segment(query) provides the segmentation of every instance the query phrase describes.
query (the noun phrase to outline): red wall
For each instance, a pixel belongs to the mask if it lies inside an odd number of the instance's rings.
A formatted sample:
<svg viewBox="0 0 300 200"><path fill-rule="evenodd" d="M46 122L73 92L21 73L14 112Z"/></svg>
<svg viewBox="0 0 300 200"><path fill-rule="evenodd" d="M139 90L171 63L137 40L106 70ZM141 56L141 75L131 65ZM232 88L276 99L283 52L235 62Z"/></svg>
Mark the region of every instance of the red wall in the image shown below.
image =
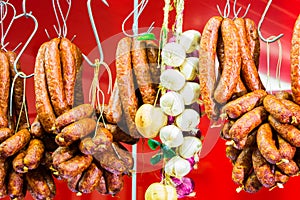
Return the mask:
<svg viewBox="0 0 300 200"><path fill-rule="evenodd" d="M196 199L253 199L257 200L267 198L272 199L295 198L298 194L298 188L300 184L300 178L295 177L289 180L284 189L275 189L271 192L264 189L256 194L247 194L242 191L239 195L235 191L236 186L231 180L231 164L225 156L225 141L218 139L219 129L208 129L209 122L203 118L201 122L202 131L206 134L202 156L197 170L188 175L196 181ZM109 0L110 7L106 7L100 0L92 2L95 19L100 37L103 42L105 61L110 64L111 70L115 73L114 59L117 42L123 35L121 29L122 22L132 9L134 0ZM283 48L283 58L281 74L281 80L289 83L290 77L289 56L290 42L294 23L300 11L300 0L292 0L288 1L274 0L268 13L265 22L262 27L262 33L267 37L281 33L285 34L281 40ZM28 74L33 72L34 64L34 58L40 45L48 39L44 31L46 28L52 38L56 36L53 26L56 22L54 14L50 0L27 0L27 10L32 12L39 22L38 31L21 58L22 70ZM86 1L80 0L73 1L71 11L67 24L68 28L67 38L71 38L76 34L75 44L92 60L99 57L97 52L96 45L87 13ZM201 32L207 20L211 17L218 14L216 4L223 8L226 0L189 0L185 2L184 21L184 30L195 29ZM137 186L137 199L142 199L145 191L149 184L159 181L159 172L149 165L149 149L142 142L137 145L139 150L138 159L138 171L143 173L138 173ZM122 192L114 198L102 196L96 193L79 197L68 191L65 183L58 182L56 199L81 199L131 199L131 178L126 178L125 186ZM150 0L139 22L139 27L147 27L155 20L155 33L157 33L162 22L164 0ZM6 41L10 43L6 49L13 49L20 41L25 42L33 27L32 21L26 18L16 21L8 35ZM246 7L249 1L252 5L247 16L258 22L268 0L257 0L247 1L238 1L238 6ZM27 80L27 95L30 117L35 117L33 86L33 78ZM271 75L275 77L275 69L277 61L277 44L271 44ZM266 45L262 42L261 49L260 72L266 73ZM92 76L92 68L85 64L84 72L85 86L88 89ZM22 0L9 0L17 9L17 13L21 13ZM101 78L101 87L105 90L107 86L107 73L102 73ZM131 29L132 19L126 23L126 29ZM27 199L32 199L28 194Z"/></svg>

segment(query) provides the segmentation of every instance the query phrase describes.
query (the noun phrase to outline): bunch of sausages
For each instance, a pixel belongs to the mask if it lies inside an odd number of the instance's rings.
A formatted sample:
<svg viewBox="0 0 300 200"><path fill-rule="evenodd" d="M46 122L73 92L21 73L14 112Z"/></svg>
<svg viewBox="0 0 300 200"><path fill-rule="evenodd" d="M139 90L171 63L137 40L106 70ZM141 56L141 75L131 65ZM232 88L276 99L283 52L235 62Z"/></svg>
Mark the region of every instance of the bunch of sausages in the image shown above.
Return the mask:
<svg viewBox="0 0 300 200"><path fill-rule="evenodd" d="M271 189L277 187L282 188L284 184L288 181L290 177L295 176L299 174L300 160L300 114L300 107L297 98L299 94L298 89L294 87L298 84L299 80L295 78L296 72L299 68L300 60L295 58L299 53L299 45L294 46L295 43L299 42L300 24L300 15L295 24L292 41L291 56L293 66L291 72L292 79L291 83L292 87L292 93L281 91L274 94L268 94L264 89L257 89L242 96L228 102L222 107L221 111L228 119L222 128L221 135L226 141L226 156L233 162L232 179L238 186L237 192L243 190L250 193L254 193L258 191L263 187Z"/></svg>
<svg viewBox="0 0 300 200"><path fill-rule="evenodd" d="M135 121L135 116L138 109L142 104L149 104L153 105L155 101L159 82L160 82L160 68L157 67L158 53L158 45L153 41L148 40L146 41L140 41L136 38L125 37L119 41L116 52L116 79L114 85L113 92L104 110L104 116L108 124L117 125L119 129L123 130L124 134L117 136L126 143L133 144L137 142L141 136L136 128Z"/></svg>
<svg viewBox="0 0 300 200"><path fill-rule="evenodd" d="M66 38L55 38L42 44L36 57L34 83L37 116L31 125L30 130L31 139L27 149L19 151L15 165L17 169L25 174L28 183L27 176L33 177L32 183L36 185L34 189L27 184L28 189L34 199L53 199L55 195L55 185L47 183L49 179L54 177L66 181L70 190L78 195L85 193L90 193L96 190L100 193L114 195L121 191L123 187L123 175L130 175L133 167L133 159L130 153L120 142L132 143L132 140L128 142L128 135L115 125L106 123L97 122L97 118L95 110L92 105L84 103L82 87L82 57L81 52L77 46ZM35 152L35 161L43 165L34 165L36 168L27 165L27 154L31 155L30 152ZM39 144L35 151L29 149L31 143ZM42 172L48 175L40 178L37 174Z"/></svg>
<svg viewBox="0 0 300 200"><path fill-rule="evenodd" d="M41 165L43 158L43 154L45 149L42 141L38 139L32 138L29 128L30 124L27 123L26 114L26 101L23 101L24 89L23 79L20 74L16 74L15 67L20 72L21 67L19 62L15 63L17 57L15 52L9 51L5 52L1 50L0 54L1 60L1 77L3 81L0 88L1 93L0 98L1 103L0 122L1 126L0 131L0 163L1 167L0 172L0 198L3 198L8 195L12 199L24 199L28 189L33 195L38 195L37 189L35 186L40 180L45 182L44 188L47 188L49 193L47 196L53 196L55 193L54 181L50 173L44 173L46 169ZM8 107L11 102L12 106L12 112L8 113ZM36 179L36 174L38 173L40 178ZM9 97L11 95L11 100Z"/></svg>
<svg viewBox="0 0 300 200"><path fill-rule="evenodd" d="M223 18L219 16L214 16L208 20L204 28L200 42L199 59L199 78L201 90L201 97L203 101L205 112L209 119L216 120L220 117L220 108L227 102L244 94L255 90L264 89L258 73L258 69L260 50L260 43L255 23L250 18L235 18L234 20L227 18ZM215 60L216 55L218 59L218 66L216 70L217 63Z"/></svg>
<svg viewBox="0 0 300 200"><path fill-rule="evenodd" d="M232 178L235 183L242 189L247 192L252 193L256 192L263 187L270 188L281 187L290 179L288 178L299 174L299 148L300 130L298 129L299 123L299 116L300 106L295 103L292 99L292 95L287 92L279 92L275 94L269 94L263 90L256 90L234 100L228 103L223 107L222 112L226 113L229 119L225 124L221 133L222 137L227 140L226 155L233 163Z"/></svg>

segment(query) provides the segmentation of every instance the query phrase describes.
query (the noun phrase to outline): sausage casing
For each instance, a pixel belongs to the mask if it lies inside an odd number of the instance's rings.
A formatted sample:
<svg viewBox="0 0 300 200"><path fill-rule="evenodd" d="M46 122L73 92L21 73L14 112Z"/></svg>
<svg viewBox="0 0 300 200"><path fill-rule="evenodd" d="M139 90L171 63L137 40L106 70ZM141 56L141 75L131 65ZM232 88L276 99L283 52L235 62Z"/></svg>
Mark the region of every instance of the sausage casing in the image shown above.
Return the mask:
<svg viewBox="0 0 300 200"><path fill-rule="evenodd" d="M116 53L116 78L120 92L120 97L124 115L129 132L130 135L135 138L139 138L140 136L136 128L134 121L136 112L138 108L138 102L137 97L135 94L135 90L133 76L133 72L131 62L132 62L131 57L131 50L132 42L131 38L125 37L119 41Z"/></svg>
<svg viewBox="0 0 300 200"><path fill-rule="evenodd" d="M148 61L149 66L151 74L151 78L154 84L157 85L160 83L160 77L161 71L159 67L158 66L158 56L159 48L157 44L153 41L151 40L147 40L146 43L146 50Z"/></svg>
<svg viewBox="0 0 300 200"><path fill-rule="evenodd" d="M278 121L271 115L269 115L268 120L270 124L280 135L283 138L291 144L296 147L300 147L300 130L298 130L295 126L288 124L283 124Z"/></svg>
<svg viewBox="0 0 300 200"><path fill-rule="evenodd" d="M11 51L7 51L6 54L7 57L9 62L10 70L10 75L11 81L12 83L15 77L13 92L13 108L16 118L16 122L17 122L19 118L19 127L20 127L26 123L27 123L27 121L26 116L24 110L25 110L23 107L23 112L21 113L22 106L23 102L24 86L23 78L19 77L15 78L16 74L15 70L14 69L14 63L16 59L17 55L15 52ZM17 62L16 65L16 69L19 71L21 71L21 67L20 62ZM23 106L27 106L27 103L26 105Z"/></svg>
<svg viewBox="0 0 300 200"><path fill-rule="evenodd" d="M45 51L45 70L47 83L47 87L49 91L49 93L50 99L55 113L58 117L60 115L69 109L66 99L63 82L61 65L60 56L59 46L61 38L53 38L48 42L49 44Z"/></svg>
<svg viewBox="0 0 300 200"><path fill-rule="evenodd" d="M229 118L234 119L238 118L239 117L247 112L251 110L262 103L262 101L267 94L267 92L263 90L255 90L255 91L247 93L247 94L232 101L231 101L224 105L224 106L222 109L222 113L226 113Z"/></svg>
<svg viewBox="0 0 300 200"><path fill-rule="evenodd" d="M83 174L78 184L78 188L79 192L86 193L90 193L94 191L99 183L100 179L102 175L102 171L99 169L95 163L92 163L89 167Z"/></svg>
<svg viewBox="0 0 300 200"><path fill-rule="evenodd" d="M132 63L134 71L134 72L137 82L142 98L144 104L153 104L156 98L156 90L154 87L151 76L150 69L148 63L147 57L146 44L144 41L140 41L136 38L135 37L132 41Z"/></svg>
<svg viewBox="0 0 300 200"><path fill-rule="evenodd" d="M275 97L274 95L269 94L264 98L263 102L264 108L276 119L280 122L283 123L290 123L293 115L291 110L290 110L283 104L281 100Z"/></svg>
<svg viewBox="0 0 300 200"><path fill-rule="evenodd" d="M299 56L300 52L300 39L299 41L300 35L300 15L298 15L294 25L291 43L290 55L290 59L291 67L290 66L291 74L291 87L294 100L297 104L300 104L300 60Z"/></svg>
<svg viewBox="0 0 300 200"><path fill-rule="evenodd" d="M94 119L90 118L83 118L63 128L61 132L56 136L55 140L58 145L63 146L68 146L81 138L86 136L94 131L96 126L96 122Z"/></svg>
<svg viewBox="0 0 300 200"><path fill-rule="evenodd" d="M259 74L251 55L250 49L249 48L249 44L247 39L247 35L245 21L243 18L235 18L234 21L238 31L240 41L241 55L242 59L241 74L242 79L249 90L250 91L252 91L260 89L264 89L264 87L259 76Z"/></svg>
<svg viewBox="0 0 300 200"><path fill-rule="evenodd" d="M116 124L121 120L122 116L122 108L120 100L119 89L117 81L117 79L114 84L113 91L109 99L109 102L105 110L104 109L105 114L105 118L109 123Z"/></svg>
<svg viewBox="0 0 300 200"><path fill-rule="evenodd" d="M259 106L250 111L246 113L237 120L232 126L229 131L229 134L234 141L239 141L245 138L248 134L262 123L267 117L267 113L263 106Z"/></svg>
<svg viewBox="0 0 300 200"><path fill-rule="evenodd" d="M14 171L15 170L11 170L11 171L8 176L7 186L7 190L8 194L9 195L11 199L25 199L26 193L26 182L23 180L25 179L24 174L19 173Z"/></svg>
<svg viewBox="0 0 300 200"><path fill-rule="evenodd" d="M58 172L59 172L62 177L67 179L71 177L74 177L86 170L90 165L92 163L93 157L90 155L86 155L82 154L84 155L77 155L70 159L64 162L60 163L57 167Z"/></svg>
<svg viewBox="0 0 300 200"><path fill-rule="evenodd" d="M246 181L247 178L252 168L252 156L253 148L251 147L247 147L249 148L242 149L244 150L240 153L235 162L232 171L232 179L235 183L239 185L243 185L244 181Z"/></svg>
<svg viewBox="0 0 300 200"><path fill-rule="evenodd" d="M29 143L28 148L27 146L26 154L24 158L24 164L29 170L36 169L39 165L44 155L45 149L44 145L42 141L38 139L32 139Z"/></svg>
<svg viewBox="0 0 300 200"><path fill-rule="evenodd" d="M278 163L282 158L282 157L279 151L276 146L275 141L273 138L273 135L271 127L268 123L266 123L259 126L257 133L257 144L258 148L263 156L269 163L274 164Z"/></svg>
<svg viewBox="0 0 300 200"><path fill-rule="evenodd" d="M9 128L0 128L0 143L1 143L13 135L13 130Z"/></svg>
<svg viewBox="0 0 300 200"><path fill-rule="evenodd" d="M8 167L8 161L2 158L0 158L0 198L4 198L7 194L6 178L8 171L7 173Z"/></svg>
<svg viewBox="0 0 300 200"><path fill-rule="evenodd" d="M67 103L70 108L73 106L74 100L74 92L76 77L76 63L72 50L72 45L74 45L70 40L64 37L62 37L59 44L61 63L63 76L62 77L66 100Z"/></svg>
<svg viewBox="0 0 300 200"><path fill-rule="evenodd" d="M79 149L74 148L74 146L70 145L72 146L66 147L58 147L52 154L53 165L55 168L60 164L72 158L78 150Z"/></svg>
<svg viewBox="0 0 300 200"><path fill-rule="evenodd" d="M255 23L252 19L248 18L245 18L245 24L247 35L247 39L249 46L250 53L254 62L255 65L258 70L259 67L260 49L260 39L259 37L257 28Z"/></svg>
<svg viewBox="0 0 300 200"><path fill-rule="evenodd" d="M10 86L10 71L9 62L5 52L1 51L0 52L0 72L1 70L0 78L1 82L0 91L0 127L8 127L8 120L7 116L8 112L9 96Z"/></svg>
<svg viewBox="0 0 300 200"><path fill-rule="evenodd" d="M26 144L30 141L31 135L30 137L30 132L26 129L22 129L6 140L0 144L0 153L1 157L6 158L13 155L26 146Z"/></svg>
<svg viewBox="0 0 300 200"><path fill-rule="evenodd" d="M201 96L204 104L205 112L209 119L217 120L219 116L219 113L217 105L214 99L214 93L216 85L215 61L217 41L218 39L218 33L223 19L219 16L215 16L211 18L206 24L203 30L200 42L199 57L199 77Z"/></svg>
<svg viewBox="0 0 300 200"><path fill-rule="evenodd" d="M274 186L275 184L275 175L272 171L271 166L265 159L261 154L258 148L257 148L253 151L252 158L253 168L256 175L258 179L264 187L270 188Z"/></svg>
<svg viewBox="0 0 300 200"><path fill-rule="evenodd" d="M44 67L45 63L45 52L48 47L48 42L42 44L38 51L38 53L36 57L34 73L34 85L36 104L36 110L39 117L39 121L40 121L43 127L46 132L53 132L52 129L55 123L55 119L56 117L53 110L48 92L47 87L46 76Z"/></svg>
<svg viewBox="0 0 300 200"><path fill-rule="evenodd" d="M123 188L124 184L123 175L121 174L114 174L107 171L104 172L105 179L107 186L107 190L109 194L114 195L120 192Z"/></svg>
<svg viewBox="0 0 300 200"><path fill-rule="evenodd" d="M253 171L247 179L244 185L244 191L245 191L249 193L255 193L259 191L262 187L262 185L258 179L254 171Z"/></svg>
<svg viewBox="0 0 300 200"><path fill-rule="evenodd" d="M90 104L81 104L67 111L61 115L56 118L55 123L55 127L57 130L61 130L64 127L72 123L81 119L90 117L93 114L94 110L92 105Z"/></svg>
<svg viewBox="0 0 300 200"><path fill-rule="evenodd" d="M220 79L214 92L214 97L217 102L221 104L225 103L230 99L233 94L236 87L238 81L238 77L240 76L241 63L240 44L238 32L234 23L232 19L226 18L222 21L221 27L221 31L223 39L224 45L224 52L225 56L224 60L222 73Z"/></svg>

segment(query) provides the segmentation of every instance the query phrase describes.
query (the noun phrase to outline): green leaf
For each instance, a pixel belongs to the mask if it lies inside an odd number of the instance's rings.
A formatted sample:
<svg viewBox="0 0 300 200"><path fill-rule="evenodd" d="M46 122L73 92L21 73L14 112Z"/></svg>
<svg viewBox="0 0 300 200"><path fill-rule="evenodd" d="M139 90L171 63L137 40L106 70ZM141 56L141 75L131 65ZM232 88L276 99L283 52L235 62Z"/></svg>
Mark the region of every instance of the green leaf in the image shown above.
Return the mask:
<svg viewBox="0 0 300 200"><path fill-rule="evenodd" d="M156 40L156 38L154 34L152 33L147 33L145 34L144 34L140 36L137 37L137 38L139 41L144 40Z"/></svg>
<svg viewBox="0 0 300 200"><path fill-rule="evenodd" d="M150 163L153 165L157 164L158 163L162 160L163 157L161 153L159 153L155 155L150 159Z"/></svg>
<svg viewBox="0 0 300 200"><path fill-rule="evenodd" d="M163 145L162 150L163 148L163 152L164 158L171 158L175 156L176 156L176 154L174 150L165 145Z"/></svg>
<svg viewBox="0 0 300 200"><path fill-rule="evenodd" d="M148 142L149 147L153 150L156 150L158 146L159 147L161 144L161 143L153 139L149 139Z"/></svg>

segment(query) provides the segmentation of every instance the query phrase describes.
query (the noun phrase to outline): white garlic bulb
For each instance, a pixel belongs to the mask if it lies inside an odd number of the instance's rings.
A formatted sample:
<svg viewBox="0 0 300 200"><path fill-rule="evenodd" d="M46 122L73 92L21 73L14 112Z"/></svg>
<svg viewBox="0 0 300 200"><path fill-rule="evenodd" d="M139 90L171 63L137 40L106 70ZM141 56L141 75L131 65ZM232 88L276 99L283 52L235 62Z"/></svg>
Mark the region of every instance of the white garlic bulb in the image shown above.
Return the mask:
<svg viewBox="0 0 300 200"><path fill-rule="evenodd" d="M200 139L196 137L190 136L186 136L188 137L184 137L184 141L183 142L178 148L178 152L180 156L187 159L188 158L190 158L194 156L200 152L202 148L202 143Z"/></svg>
<svg viewBox="0 0 300 200"><path fill-rule="evenodd" d="M186 160L179 156L175 156L172 158L166 163L165 168L165 173L170 176L173 176L177 178L181 178L185 176L190 172L191 168L190 163Z"/></svg>
<svg viewBox="0 0 300 200"><path fill-rule="evenodd" d="M175 118L175 124L183 131L195 131L197 127L200 122L200 116L198 112L193 109L185 109L182 113Z"/></svg>
<svg viewBox="0 0 300 200"><path fill-rule="evenodd" d="M161 128L160 131L159 137L163 144L167 145L169 147L177 147L183 143L183 134L182 132L177 126L173 125L168 125Z"/></svg>

